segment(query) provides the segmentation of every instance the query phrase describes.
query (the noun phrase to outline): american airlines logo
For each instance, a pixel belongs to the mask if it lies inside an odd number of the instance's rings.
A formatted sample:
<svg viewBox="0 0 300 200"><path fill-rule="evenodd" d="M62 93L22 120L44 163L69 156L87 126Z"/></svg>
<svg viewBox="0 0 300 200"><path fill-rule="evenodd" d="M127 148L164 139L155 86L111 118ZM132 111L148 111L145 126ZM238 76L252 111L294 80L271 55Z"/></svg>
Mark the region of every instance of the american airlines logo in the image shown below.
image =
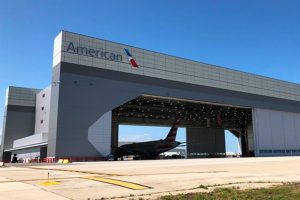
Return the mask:
<svg viewBox="0 0 300 200"><path fill-rule="evenodd" d="M117 62L121 62L123 61L122 56L123 55L107 51L101 48L102 49L96 49L79 46L74 45L71 41L68 45L66 51L67 52L85 56L108 60ZM128 49L125 48L124 51L128 58L130 65L131 63L132 68L138 68L139 66L134 59Z"/></svg>
<svg viewBox="0 0 300 200"><path fill-rule="evenodd" d="M139 67L135 60L132 56L128 49L125 48L124 50L132 67L134 68L138 68Z"/></svg>
<svg viewBox="0 0 300 200"><path fill-rule="evenodd" d="M65 51L76 54L81 55L103 59L118 62L122 62L122 55L100 49L86 48L87 47L78 46L74 45L71 41L68 45L67 50Z"/></svg>

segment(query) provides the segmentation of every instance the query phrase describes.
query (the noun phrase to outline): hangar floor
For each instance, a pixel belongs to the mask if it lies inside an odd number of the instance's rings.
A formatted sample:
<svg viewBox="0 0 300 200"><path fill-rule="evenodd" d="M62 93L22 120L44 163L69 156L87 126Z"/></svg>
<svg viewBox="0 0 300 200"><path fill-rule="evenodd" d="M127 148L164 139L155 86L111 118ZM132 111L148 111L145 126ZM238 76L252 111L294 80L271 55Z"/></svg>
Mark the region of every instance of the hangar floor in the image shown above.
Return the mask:
<svg viewBox="0 0 300 200"><path fill-rule="evenodd" d="M76 199L100 199L104 198L111 199L154 199L161 195L196 192L206 192L218 186L230 187L238 185L241 189L245 188L264 187L285 182L300 182L300 157L271 157L265 158L261 157L259 158L234 158L224 159L220 158L210 159L194 159L133 161L100 162L80 163L76 163L64 165L58 165L18 167L0 167L0 199L16 199L20 200L27 199L55 199L59 200ZM56 184L44 184L47 180L48 171L50 174L50 182L56 181ZM208 190L203 189L200 185L208 187ZM145 187L135 187L136 185Z"/></svg>

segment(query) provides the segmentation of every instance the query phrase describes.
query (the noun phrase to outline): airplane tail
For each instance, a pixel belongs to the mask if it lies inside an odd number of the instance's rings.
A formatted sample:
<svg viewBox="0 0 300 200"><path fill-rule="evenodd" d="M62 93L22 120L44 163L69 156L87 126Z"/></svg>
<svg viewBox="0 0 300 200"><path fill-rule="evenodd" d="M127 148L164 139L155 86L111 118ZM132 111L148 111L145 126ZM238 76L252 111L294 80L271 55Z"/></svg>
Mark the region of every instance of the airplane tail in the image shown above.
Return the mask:
<svg viewBox="0 0 300 200"><path fill-rule="evenodd" d="M176 118L176 119L171 128L166 138L165 139L166 141L171 142L175 142L176 137L179 123L180 119L181 118Z"/></svg>

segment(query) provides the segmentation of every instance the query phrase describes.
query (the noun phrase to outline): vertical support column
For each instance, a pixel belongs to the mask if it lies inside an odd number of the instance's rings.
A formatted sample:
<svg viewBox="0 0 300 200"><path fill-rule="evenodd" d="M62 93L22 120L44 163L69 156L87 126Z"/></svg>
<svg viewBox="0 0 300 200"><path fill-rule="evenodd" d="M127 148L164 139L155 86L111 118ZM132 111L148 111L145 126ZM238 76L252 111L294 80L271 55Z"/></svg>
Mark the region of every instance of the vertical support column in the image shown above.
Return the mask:
<svg viewBox="0 0 300 200"><path fill-rule="evenodd" d="M187 154L188 158L197 157L204 157L211 156L215 155L215 156L224 154L225 156L225 138L224 129L212 128L187 128L186 130L187 150Z"/></svg>
<svg viewBox="0 0 300 200"><path fill-rule="evenodd" d="M247 128L247 132L246 130L247 134L248 148L248 156L253 156L255 155L254 150L254 139L253 128L252 123L248 125Z"/></svg>
<svg viewBox="0 0 300 200"><path fill-rule="evenodd" d="M241 136L239 133L238 138L238 149L240 153L238 156L238 157L242 156L242 145Z"/></svg>
<svg viewBox="0 0 300 200"><path fill-rule="evenodd" d="M241 137L240 135L241 139L242 152L242 156L244 157L248 157L249 155L248 140L247 131L245 130L241 130Z"/></svg>
<svg viewBox="0 0 300 200"><path fill-rule="evenodd" d="M51 89L50 105L49 118L48 137L47 156L48 157L55 157L57 152L57 131L59 104L59 100L60 80L60 65L58 65L52 69L52 83L50 91Z"/></svg>
<svg viewBox="0 0 300 200"><path fill-rule="evenodd" d="M114 122L113 124L112 122L112 126L111 141L111 146L116 147L118 146L118 140L119 128L119 124Z"/></svg>

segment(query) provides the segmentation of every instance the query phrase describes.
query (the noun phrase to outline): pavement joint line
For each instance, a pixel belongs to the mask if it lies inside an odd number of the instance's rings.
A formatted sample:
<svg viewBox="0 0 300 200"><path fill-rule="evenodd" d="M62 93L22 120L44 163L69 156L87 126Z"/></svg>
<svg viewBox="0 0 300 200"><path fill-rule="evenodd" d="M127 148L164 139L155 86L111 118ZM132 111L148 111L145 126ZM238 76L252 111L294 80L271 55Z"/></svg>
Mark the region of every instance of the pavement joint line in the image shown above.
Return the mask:
<svg viewBox="0 0 300 200"><path fill-rule="evenodd" d="M147 186L131 182L119 180L115 179L99 177L84 177L87 179L97 181L114 185L126 188L128 189L137 190L152 189L152 187Z"/></svg>
<svg viewBox="0 0 300 200"><path fill-rule="evenodd" d="M44 178L42 179L32 179L16 180L12 180L0 181L0 184L3 183L20 182L25 182L40 181L45 181L48 179ZM65 177L59 178L55 177L55 180L62 180L75 179L79 178L80 179L85 177Z"/></svg>
<svg viewBox="0 0 300 200"><path fill-rule="evenodd" d="M42 178L44 179L30 179L16 180L12 180L0 181L0 184L3 183L22 182L26 182L39 181L43 181L47 179ZM229 172L227 171L204 171L200 172L194 172L176 173L167 173L163 175L172 174L183 174L200 173L220 173ZM87 179L87 177L77 176L79 177L64 177L60 178L56 177L55 180L69 180L78 178L81 179ZM160 174L132 174L130 175L117 175L120 176L139 176L156 175L162 175ZM72 170L72 172L75 172L89 174L93 174L86 171ZM107 174L97 173L97 175L106 176L111 174ZM57 171L61 171L63 170L59 170ZM36 168L39 169L41 168ZM57 169L52 169L55 170ZM149 186L144 186L147 187ZM30 168L32 168L31 166ZM44 168L43 170L45 170ZM63 171L65 171L64 169ZM68 169L67 171L69 171Z"/></svg>
<svg viewBox="0 0 300 200"><path fill-rule="evenodd" d="M107 176L125 176L127 175L117 174L103 173L97 172L87 171L77 170L65 169L61 169L47 168L31 167L25 167L27 168L41 170L45 170L58 171L73 172L79 173L90 174L100 175Z"/></svg>
<svg viewBox="0 0 300 200"><path fill-rule="evenodd" d="M139 176L156 175L162 175L160 174L155 173L143 174L128 174L130 175L121 174L101 173L97 172L85 171L80 170L62 169L46 168L32 167L25 167L27 168L40 170L44 170L59 171L72 172L88 174L92 174L104 176ZM201 173L225 173L229 171L201 171L199 172L188 172L180 173L176 172L172 173L164 173L165 175L168 174L184 174Z"/></svg>
<svg viewBox="0 0 300 200"><path fill-rule="evenodd" d="M140 176L155 175L166 175L179 174L177 175L182 174L200 174L204 173L202 174L209 173L226 173L230 171L202 171L200 172L175 172L171 173L173 172L165 173L157 173L141 174L136 174L122 175L119 176Z"/></svg>

